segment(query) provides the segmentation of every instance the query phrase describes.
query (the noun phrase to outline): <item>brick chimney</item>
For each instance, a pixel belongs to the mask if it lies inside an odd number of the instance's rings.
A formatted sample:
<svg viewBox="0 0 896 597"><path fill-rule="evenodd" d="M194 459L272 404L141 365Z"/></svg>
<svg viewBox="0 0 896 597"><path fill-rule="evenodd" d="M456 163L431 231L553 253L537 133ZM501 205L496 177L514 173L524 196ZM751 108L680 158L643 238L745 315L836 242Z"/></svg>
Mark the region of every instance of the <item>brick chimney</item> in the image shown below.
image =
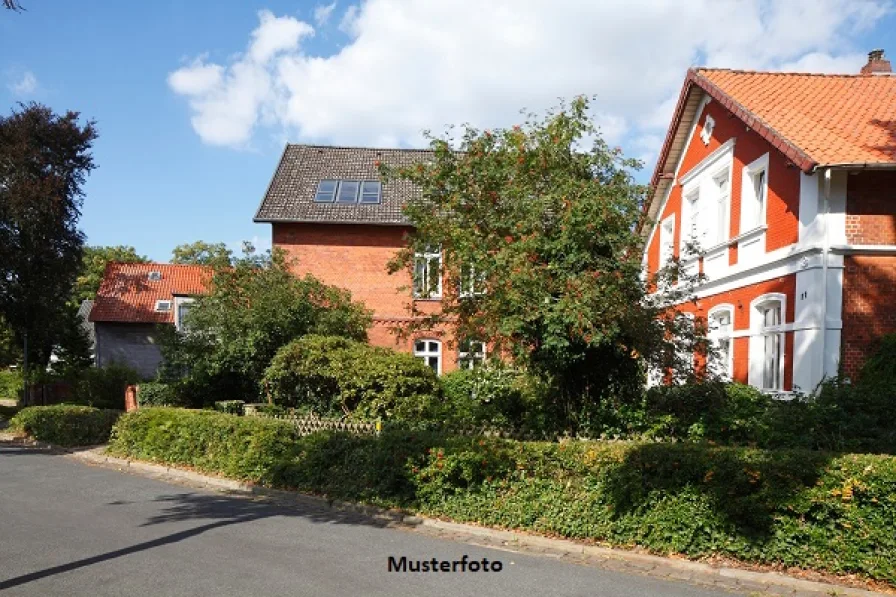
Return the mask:
<svg viewBox="0 0 896 597"><path fill-rule="evenodd" d="M891 62L884 57L884 51L881 49L875 49L868 53L868 63L861 68L861 74L866 75L885 75L892 74Z"/></svg>

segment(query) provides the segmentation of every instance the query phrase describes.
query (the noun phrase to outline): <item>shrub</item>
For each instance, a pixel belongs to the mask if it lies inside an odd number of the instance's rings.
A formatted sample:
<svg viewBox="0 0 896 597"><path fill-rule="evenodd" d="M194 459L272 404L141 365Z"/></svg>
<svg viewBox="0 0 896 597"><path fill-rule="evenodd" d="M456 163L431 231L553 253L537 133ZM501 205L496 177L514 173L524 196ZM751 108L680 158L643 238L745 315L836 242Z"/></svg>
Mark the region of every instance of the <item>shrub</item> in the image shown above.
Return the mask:
<svg viewBox="0 0 896 597"><path fill-rule="evenodd" d="M242 416L244 413L244 408L245 402L241 400L231 400L227 401L218 401L214 403L214 410L228 414Z"/></svg>
<svg viewBox="0 0 896 597"><path fill-rule="evenodd" d="M165 406L181 406L175 391L175 388L168 384L159 382L145 382L138 385L137 400L140 407Z"/></svg>
<svg viewBox="0 0 896 597"><path fill-rule="evenodd" d="M23 389L23 376L19 370L2 370L0 373L0 399L13 400L20 400Z"/></svg>
<svg viewBox="0 0 896 597"><path fill-rule="evenodd" d="M10 427L36 439L65 446L93 445L104 443L109 439L111 428L122 412L115 410L108 410L76 405L31 406L23 409L10 420Z"/></svg>
<svg viewBox="0 0 896 597"><path fill-rule="evenodd" d="M200 411L170 408L148 408L131 412L120 418L114 429L109 450L113 454L166 463L189 466L202 471L217 473L244 480L256 482L271 482L273 472L278 464L295 456L299 447L297 430L291 423L258 417L237 417L212 411Z"/></svg>
<svg viewBox="0 0 896 597"><path fill-rule="evenodd" d="M698 559L715 555L766 564L819 569L838 574L860 574L896 585L896 500L896 457L868 455L838 455L816 451L792 450L770 451L689 443L667 444L576 442L525 442L390 430L376 437L326 432L299 438L293 425L280 421L174 409L147 409L124 415L116 426L111 451L121 455L183 465L248 480L323 494L332 499L361 500L386 506L398 506L452 519L627 546L640 545L658 553L681 553Z"/></svg>
<svg viewBox="0 0 896 597"><path fill-rule="evenodd" d="M369 345L339 337L310 335L292 342L279 350L265 374L264 385L276 405L308 411L324 416L351 416L361 419L419 420L432 417L438 407L439 390L438 381L431 369L411 355Z"/></svg>
<svg viewBox="0 0 896 597"><path fill-rule="evenodd" d="M445 374L439 379L443 395L441 420L455 424L470 424L505 428L542 427L536 419L539 408L538 392L533 380L522 372L508 368L498 363L489 363L471 370L464 369Z"/></svg>
<svg viewBox="0 0 896 597"><path fill-rule="evenodd" d="M101 368L89 368L82 371L74 381L71 401L75 403L107 409L123 410L125 390L128 385L136 384L140 380L140 376L135 370L123 365L114 363Z"/></svg>

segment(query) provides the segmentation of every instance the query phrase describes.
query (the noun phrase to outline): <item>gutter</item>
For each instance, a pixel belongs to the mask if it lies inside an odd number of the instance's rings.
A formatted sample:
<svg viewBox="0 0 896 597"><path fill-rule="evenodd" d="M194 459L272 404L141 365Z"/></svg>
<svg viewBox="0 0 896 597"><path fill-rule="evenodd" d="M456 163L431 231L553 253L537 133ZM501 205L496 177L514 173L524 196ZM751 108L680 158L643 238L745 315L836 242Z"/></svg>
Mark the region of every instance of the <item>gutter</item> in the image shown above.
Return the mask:
<svg viewBox="0 0 896 597"><path fill-rule="evenodd" d="M831 187L831 176L832 172L831 168L826 168L824 172L823 211L822 281L822 287L823 291L822 300L822 328L821 374L822 372L821 380L824 381L827 377L826 362L827 364L827 309L829 256L830 252L829 217L830 207L829 203Z"/></svg>

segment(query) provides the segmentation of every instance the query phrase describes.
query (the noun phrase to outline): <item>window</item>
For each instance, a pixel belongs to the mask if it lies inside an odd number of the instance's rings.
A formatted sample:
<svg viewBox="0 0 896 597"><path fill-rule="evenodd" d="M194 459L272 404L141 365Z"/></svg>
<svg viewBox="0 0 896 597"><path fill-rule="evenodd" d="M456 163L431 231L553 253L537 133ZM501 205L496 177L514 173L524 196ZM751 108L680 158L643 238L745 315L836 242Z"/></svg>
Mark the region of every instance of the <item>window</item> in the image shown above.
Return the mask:
<svg viewBox="0 0 896 597"><path fill-rule="evenodd" d="M463 369L473 369L479 366L484 362L486 354L486 348L484 342L467 339L461 342L459 346L459 366Z"/></svg>
<svg viewBox="0 0 896 597"><path fill-rule="evenodd" d="M700 134L701 139L705 146L709 144L714 129L715 121L711 116L707 115L705 121L703 128Z"/></svg>
<svg viewBox="0 0 896 597"><path fill-rule="evenodd" d="M714 233L710 237L714 245L722 243L728 239L729 227L729 204L730 206L729 176L728 169L717 175L713 179L713 183L716 193L715 217L714 218Z"/></svg>
<svg viewBox="0 0 896 597"><path fill-rule="evenodd" d="M189 313L193 306L194 299L191 297L175 297L175 325L177 330L182 331L188 331Z"/></svg>
<svg viewBox="0 0 896 597"><path fill-rule="evenodd" d="M427 246L423 251L417 253L415 259L414 282L414 297L426 299L429 298L440 298L442 289L441 284L441 251L439 246Z"/></svg>
<svg viewBox="0 0 896 597"><path fill-rule="evenodd" d="M765 169L752 175L752 181L755 200L755 211L756 219L754 222L755 226L763 225L766 204L767 186Z"/></svg>
<svg viewBox="0 0 896 597"><path fill-rule="evenodd" d="M158 281L162 279L162 275L160 271L150 271L148 274L148 279L151 281Z"/></svg>
<svg viewBox="0 0 896 597"><path fill-rule="evenodd" d="M365 204L377 204L381 202L381 183L378 181L363 181L361 190L360 203Z"/></svg>
<svg viewBox="0 0 896 597"><path fill-rule="evenodd" d="M769 155L766 154L744 167L742 184L741 227L740 233L749 232L765 224L767 204Z"/></svg>
<svg viewBox="0 0 896 597"><path fill-rule="evenodd" d="M172 307L172 301L168 300L157 300L155 304L155 312L167 312L171 311Z"/></svg>
<svg viewBox="0 0 896 597"><path fill-rule="evenodd" d="M314 198L314 202L323 203L354 204L381 204L382 192L382 186L379 181L363 180L341 180L328 179L320 181Z"/></svg>
<svg viewBox="0 0 896 597"><path fill-rule="evenodd" d="M335 199L338 182L337 180L322 180L319 184L314 200L315 202L332 203Z"/></svg>
<svg viewBox="0 0 896 597"><path fill-rule="evenodd" d="M441 342L435 340L421 339L415 341L414 348L414 356L421 359L428 366L439 376L441 373Z"/></svg>
<svg viewBox="0 0 896 597"><path fill-rule="evenodd" d="M485 277L483 273L477 271L473 265L466 265L461 267L461 275L459 291L459 295L465 298L474 296L484 294L485 290Z"/></svg>
<svg viewBox="0 0 896 597"><path fill-rule="evenodd" d="M709 315L709 337L713 349L710 353L710 372L719 375L726 380L732 380L733 364L732 316L733 310L730 306L715 308Z"/></svg>
<svg viewBox="0 0 896 597"><path fill-rule="evenodd" d="M699 188L688 194L685 198L686 204L686 225L683 229L683 235L682 243L686 242L701 243L700 204L700 199Z"/></svg>
<svg viewBox="0 0 896 597"><path fill-rule="evenodd" d="M660 235L660 247L659 264L660 268L665 267L672 258L674 253L674 229L675 223L673 214L661 222Z"/></svg>
<svg viewBox="0 0 896 597"><path fill-rule="evenodd" d="M784 387L782 381L783 363L783 334L781 330L782 320L782 303L778 300L771 300L761 304L757 307L760 320L761 354L761 382L759 386L763 389L780 390Z"/></svg>

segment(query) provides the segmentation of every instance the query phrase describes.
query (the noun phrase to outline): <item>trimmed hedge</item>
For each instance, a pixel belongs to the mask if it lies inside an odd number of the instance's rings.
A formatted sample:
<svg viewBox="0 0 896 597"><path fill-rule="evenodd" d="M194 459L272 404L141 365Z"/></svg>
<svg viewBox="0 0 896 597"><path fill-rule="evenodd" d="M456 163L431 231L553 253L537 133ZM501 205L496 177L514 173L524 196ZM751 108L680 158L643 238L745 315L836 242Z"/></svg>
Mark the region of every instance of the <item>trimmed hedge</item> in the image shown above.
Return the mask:
<svg viewBox="0 0 896 597"><path fill-rule="evenodd" d="M392 431L373 437L321 433L299 438L291 425L281 421L172 409L148 409L124 415L115 428L112 452L120 455L188 466L251 481L323 494L329 497L401 507L458 520L630 546L640 545L658 553L681 553L693 558L720 555L758 563L811 568L839 574L857 574L896 584L896 457L795 450L770 451L686 443L672 444L578 442L525 442Z"/></svg>
<svg viewBox="0 0 896 597"><path fill-rule="evenodd" d="M0 373L0 399L15 400L20 400L24 388L22 372L18 370L2 370Z"/></svg>
<svg viewBox="0 0 896 597"><path fill-rule="evenodd" d="M28 407L19 411L10 421L10 429L22 432L35 439L65 446L97 445L108 441L112 428L122 411L98 409L89 406L62 405Z"/></svg>

